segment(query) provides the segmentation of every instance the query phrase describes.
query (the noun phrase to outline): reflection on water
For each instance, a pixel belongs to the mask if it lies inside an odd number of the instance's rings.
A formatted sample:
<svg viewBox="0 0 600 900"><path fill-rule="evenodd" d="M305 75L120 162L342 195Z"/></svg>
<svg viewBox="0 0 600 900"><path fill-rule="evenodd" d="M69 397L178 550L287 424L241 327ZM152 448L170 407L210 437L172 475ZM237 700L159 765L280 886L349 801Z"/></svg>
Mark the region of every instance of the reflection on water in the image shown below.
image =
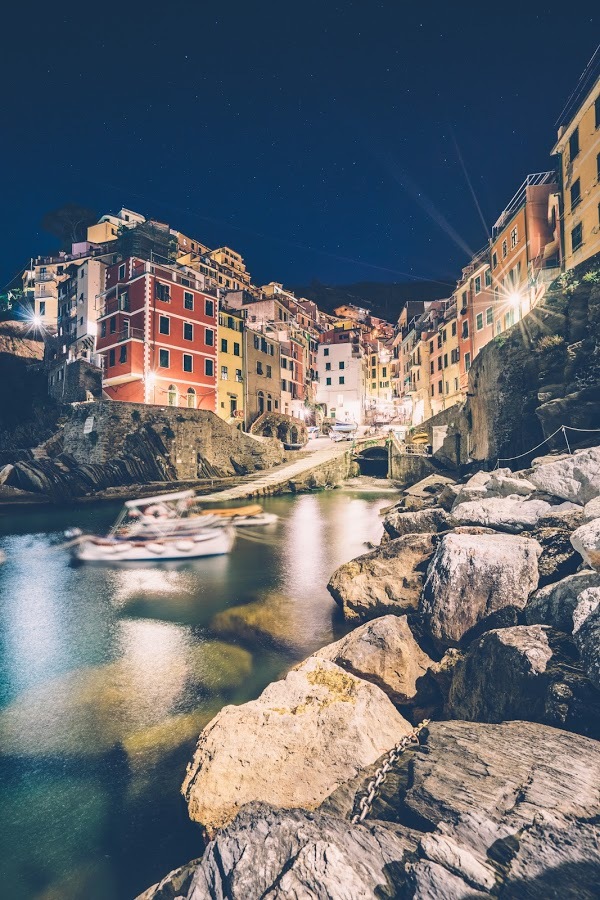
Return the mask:
<svg viewBox="0 0 600 900"><path fill-rule="evenodd" d="M377 541L381 534L380 508L390 503L390 495L373 492L364 496L351 490L269 499L264 506L281 517L277 525L239 538L231 556L151 566L74 566L58 545L63 528L72 525L102 531L117 512L104 506L0 517L0 545L9 559L0 569L0 893L16 900L87 899L128 900L166 872L202 851L199 832L187 819L179 788L199 730L228 702L240 703L256 696L271 679L280 677L294 662L342 634L342 624L325 586L332 572L341 563L365 551L365 541Z"/></svg>

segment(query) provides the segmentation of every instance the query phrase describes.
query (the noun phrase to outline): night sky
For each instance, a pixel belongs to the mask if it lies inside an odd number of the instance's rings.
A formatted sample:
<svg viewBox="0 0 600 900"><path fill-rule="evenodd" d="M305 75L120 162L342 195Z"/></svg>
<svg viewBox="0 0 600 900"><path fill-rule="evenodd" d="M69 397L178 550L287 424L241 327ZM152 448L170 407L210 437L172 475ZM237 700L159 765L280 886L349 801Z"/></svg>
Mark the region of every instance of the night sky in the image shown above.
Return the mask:
<svg viewBox="0 0 600 900"><path fill-rule="evenodd" d="M0 252L0 288L33 256L57 246L38 224L46 211L71 201L93 207L100 214L126 206L170 224L213 247L226 244L242 252L256 283L279 279L289 286L310 282L405 281L412 277L453 281L471 253L485 244L487 230L528 172L549 170L556 120L600 38L598 4L482 3L329 2L259 3L18 3L3 17L3 140L0 148L4 231Z"/></svg>

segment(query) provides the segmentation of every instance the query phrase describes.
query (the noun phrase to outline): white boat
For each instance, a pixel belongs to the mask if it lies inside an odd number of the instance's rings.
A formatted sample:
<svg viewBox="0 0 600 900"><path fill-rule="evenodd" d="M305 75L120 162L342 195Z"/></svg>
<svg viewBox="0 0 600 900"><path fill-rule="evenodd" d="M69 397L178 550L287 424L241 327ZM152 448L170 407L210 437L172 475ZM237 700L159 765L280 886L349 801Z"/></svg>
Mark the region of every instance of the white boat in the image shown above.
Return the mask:
<svg viewBox="0 0 600 900"><path fill-rule="evenodd" d="M208 516L190 515L195 496L193 491L189 490L153 497L127 501L108 535L104 537L83 534L76 529L67 534L71 539L70 547L72 555L80 561L107 562L174 560L225 554L231 551L235 538L235 530L227 520L212 514Z"/></svg>
<svg viewBox="0 0 600 900"><path fill-rule="evenodd" d="M358 427L357 423L350 423L348 422L344 423L336 422L331 430L335 433L348 433L357 431Z"/></svg>
<svg viewBox="0 0 600 900"><path fill-rule="evenodd" d="M278 516L273 513L266 513L259 504L255 504L247 506L217 509L206 509L201 511L198 515L199 518L207 518L213 525L215 520L219 520L223 523L229 522L236 527L244 527L261 526L273 524L278 520ZM192 521L197 520L196 515L192 513Z"/></svg>

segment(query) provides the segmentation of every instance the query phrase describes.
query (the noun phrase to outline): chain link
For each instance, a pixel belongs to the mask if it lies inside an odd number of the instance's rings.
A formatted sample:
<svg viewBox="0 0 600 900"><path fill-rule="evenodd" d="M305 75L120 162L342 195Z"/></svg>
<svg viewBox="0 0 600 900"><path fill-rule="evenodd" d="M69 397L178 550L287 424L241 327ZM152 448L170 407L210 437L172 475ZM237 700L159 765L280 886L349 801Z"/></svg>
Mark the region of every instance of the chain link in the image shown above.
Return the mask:
<svg viewBox="0 0 600 900"><path fill-rule="evenodd" d="M376 771L372 779L367 786L366 792L361 798L358 805L360 811L351 820L352 824L362 823L371 810L375 798L393 765L409 746L419 745L419 736L422 730L429 725L430 719L425 719L408 734L403 737L390 751L383 763Z"/></svg>

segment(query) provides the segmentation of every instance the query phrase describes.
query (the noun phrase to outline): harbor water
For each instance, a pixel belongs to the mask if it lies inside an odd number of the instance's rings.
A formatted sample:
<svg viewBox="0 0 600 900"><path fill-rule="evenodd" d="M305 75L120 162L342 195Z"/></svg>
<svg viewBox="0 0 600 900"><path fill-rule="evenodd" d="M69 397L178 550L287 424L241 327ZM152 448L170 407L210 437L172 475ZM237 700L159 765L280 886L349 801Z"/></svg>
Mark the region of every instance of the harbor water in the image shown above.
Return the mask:
<svg viewBox="0 0 600 900"><path fill-rule="evenodd" d="M344 625L325 585L335 568L379 541L382 531L380 509L395 499L387 482L360 478L335 491L267 499L264 508L279 515L277 524L241 533L231 555L178 563L108 566L75 565L59 546L65 527L104 532L119 510L105 505L0 513L0 547L7 559L0 567L0 895L16 900L130 900L169 871L202 853L201 829L189 822L179 790L200 729L227 703L242 703L257 696L268 682L283 676L293 664L344 633Z"/></svg>

